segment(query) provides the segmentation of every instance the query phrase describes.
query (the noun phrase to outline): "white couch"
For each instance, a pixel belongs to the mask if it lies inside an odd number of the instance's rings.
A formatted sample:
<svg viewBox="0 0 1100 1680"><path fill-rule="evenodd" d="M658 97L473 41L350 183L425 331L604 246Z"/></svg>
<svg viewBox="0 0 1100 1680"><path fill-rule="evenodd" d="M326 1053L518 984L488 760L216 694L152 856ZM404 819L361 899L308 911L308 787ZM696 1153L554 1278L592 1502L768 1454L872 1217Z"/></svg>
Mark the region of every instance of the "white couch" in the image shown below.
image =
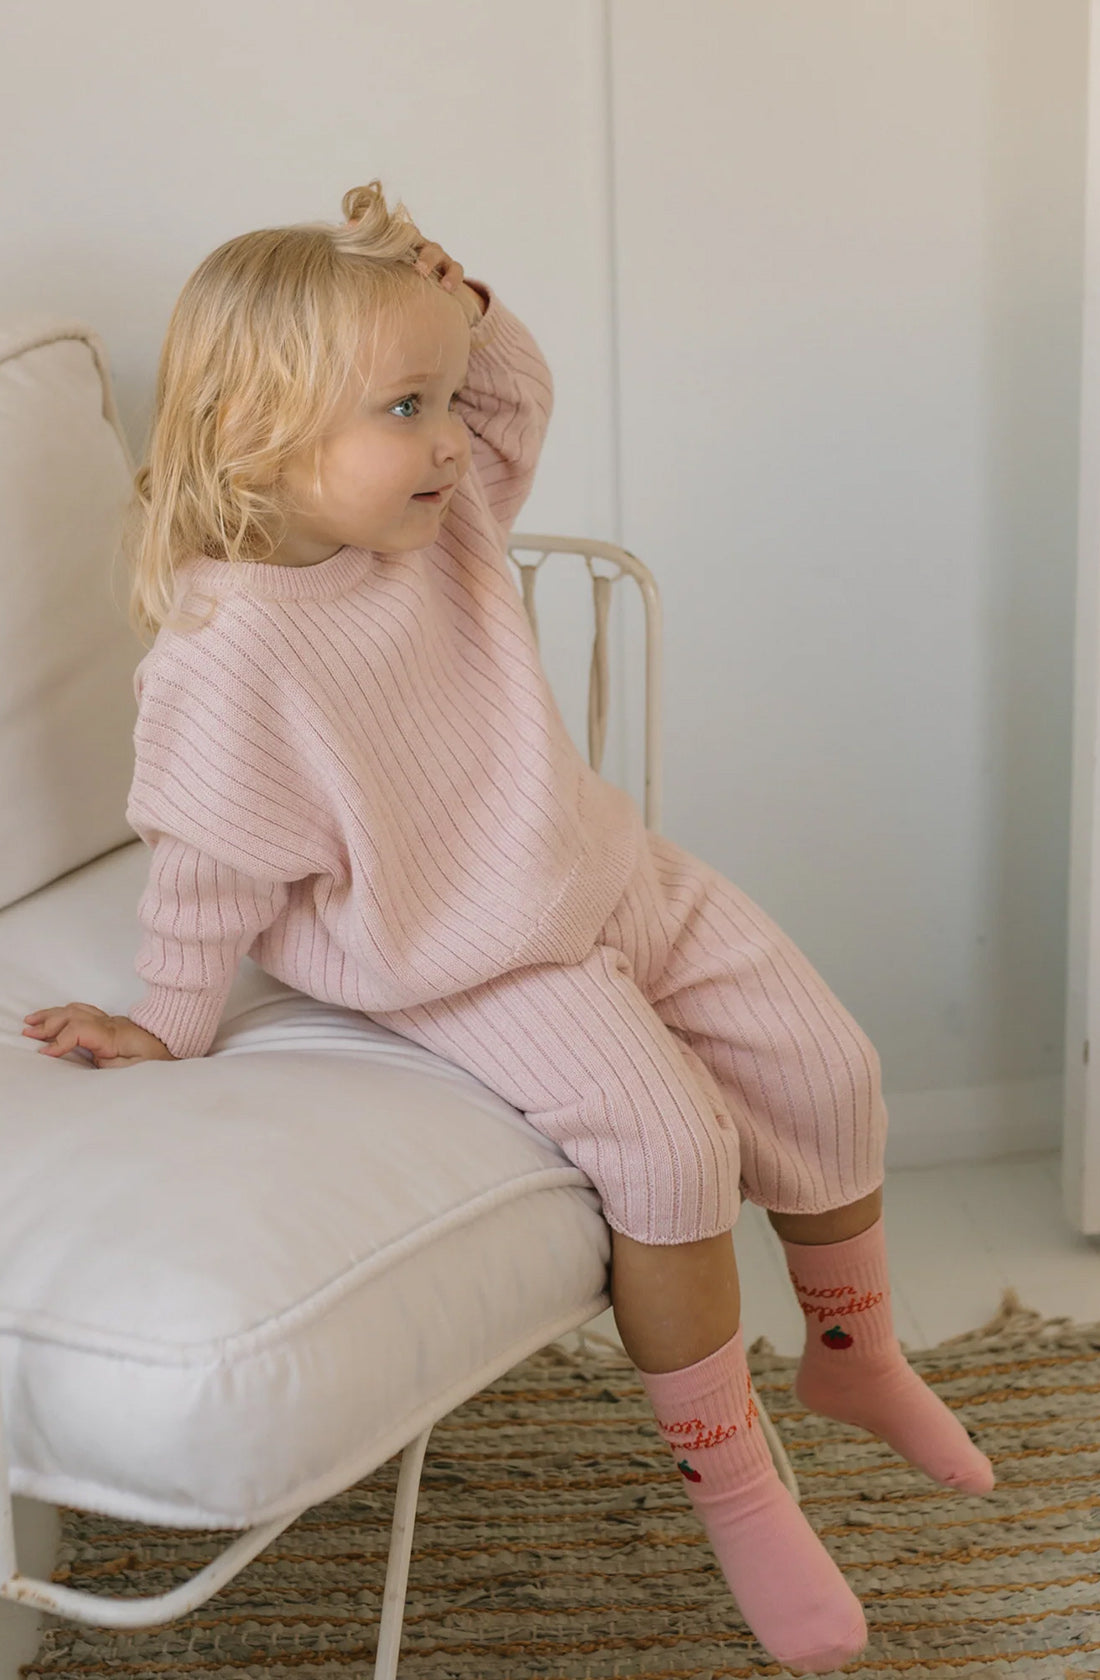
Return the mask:
<svg viewBox="0 0 1100 1680"><path fill-rule="evenodd" d="M51 1059L20 1030L28 1010L77 998L122 1015L144 991L133 969L148 852L124 821L134 717L133 670L144 649L125 624L124 581L112 563L134 466L118 423L103 344L88 326L46 318L0 332L0 1171L0 1399L13 1493L156 1524L247 1529L228 1559L174 1594L151 1603L88 1600L17 1577L0 1462L0 1596L106 1624L139 1625L166 1620L200 1602L304 1508L346 1488L408 1444L376 1675L394 1674L417 1479L431 1424L533 1351L606 1308L609 1235L590 1181L516 1111L466 1073L360 1016L294 992L244 959L207 1057L99 1071L79 1052ZM770 1423L769 1437L788 1484L798 1493Z"/></svg>

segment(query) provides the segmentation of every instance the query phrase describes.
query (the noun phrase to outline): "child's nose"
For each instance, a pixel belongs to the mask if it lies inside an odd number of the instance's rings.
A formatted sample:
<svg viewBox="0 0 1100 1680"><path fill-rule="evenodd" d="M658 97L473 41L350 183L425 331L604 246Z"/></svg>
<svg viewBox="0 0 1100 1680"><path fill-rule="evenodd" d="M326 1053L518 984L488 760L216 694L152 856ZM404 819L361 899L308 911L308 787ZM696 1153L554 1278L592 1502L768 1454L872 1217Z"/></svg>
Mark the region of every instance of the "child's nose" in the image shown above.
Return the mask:
<svg viewBox="0 0 1100 1680"><path fill-rule="evenodd" d="M453 460L462 472L469 463L470 444L467 429L461 418L457 416L449 416L447 424L436 445L436 461Z"/></svg>

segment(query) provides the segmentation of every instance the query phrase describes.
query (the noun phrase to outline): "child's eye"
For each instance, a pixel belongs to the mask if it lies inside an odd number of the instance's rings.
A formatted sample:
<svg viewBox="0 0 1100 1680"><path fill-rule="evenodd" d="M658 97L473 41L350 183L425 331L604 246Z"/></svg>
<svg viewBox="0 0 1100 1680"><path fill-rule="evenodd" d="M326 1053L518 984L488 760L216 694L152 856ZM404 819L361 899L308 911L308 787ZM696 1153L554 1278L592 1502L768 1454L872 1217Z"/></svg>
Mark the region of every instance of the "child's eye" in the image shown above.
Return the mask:
<svg viewBox="0 0 1100 1680"><path fill-rule="evenodd" d="M389 413L396 412L404 409L408 410L412 405L412 412L399 414L400 418L412 419L419 412L421 399L419 394L411 394L390 407ZM457 390L450 399L448 405L449 410L453 410L461 392Z"/></svg>

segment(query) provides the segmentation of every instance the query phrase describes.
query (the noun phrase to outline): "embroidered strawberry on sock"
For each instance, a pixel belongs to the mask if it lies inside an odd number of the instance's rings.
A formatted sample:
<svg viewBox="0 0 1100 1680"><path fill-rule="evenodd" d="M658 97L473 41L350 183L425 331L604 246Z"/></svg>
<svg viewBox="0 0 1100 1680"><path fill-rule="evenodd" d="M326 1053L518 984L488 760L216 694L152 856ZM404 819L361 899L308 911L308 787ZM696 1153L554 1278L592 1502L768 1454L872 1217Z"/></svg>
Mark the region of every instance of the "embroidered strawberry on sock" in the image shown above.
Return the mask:
<svg viewBox="0 0 1100 1680"><path fill-rule="evenodd" d="M839 1325L835 1325L821 1336L821 1341L830 1348L837 1350L845 1350L853 1345L853 1338L842 1329Z"/></svg>
<svg viewBox="0 0 1100 1680"><path fill-rule="evenodd" d="M699 1472L690 1466L689 1462L685 1459L678 1462L677 1467L687 1479L693 1482L701 1482L702 1478Z"/></svg>

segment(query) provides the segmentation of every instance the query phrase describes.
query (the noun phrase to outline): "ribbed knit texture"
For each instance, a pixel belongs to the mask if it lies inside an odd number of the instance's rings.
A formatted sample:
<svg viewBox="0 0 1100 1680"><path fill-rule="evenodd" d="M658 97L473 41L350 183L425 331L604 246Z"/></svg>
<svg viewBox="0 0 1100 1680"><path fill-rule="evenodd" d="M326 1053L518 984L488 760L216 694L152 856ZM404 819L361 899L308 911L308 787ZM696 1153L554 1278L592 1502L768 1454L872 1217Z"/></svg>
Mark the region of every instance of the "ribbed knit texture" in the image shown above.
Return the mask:
<svg viewBox="0 0 1100 1680"><path fill-rule="evenodd" d="M648 1244L688 1243L730 1230L737 1217L739 1181L756 1204L796 1212L818 1212L860 1199L883 1182L887 1125L879 1058L870 1042L800 951L765 913L720 873L664 837L649 832L636 870L591 950L579 964L542 964L509 973L469 992L371 1018L458 1064L514 1105L592 1179L611 1228Z"/></svg>
<svg viewBox="0 0 1100 1680"><path fill-rule="evenodd" d="M551 693L505 551L507 533L530 487L552 406L551 374L530 333L482 282L489 305L473 335L468 377L456 404L472 435L472 458L431 546L411 553L381 554L349 547L308 568L194 558L180 564L178 600L199 608L209 595L219 602L212 624L190 633L163 628L136 670L135 768L126 815L153 853L138 913L144 934L135 965L148 990L128 1013L179 1057L202 1056L211 1046L237 965L246 953L273 976L319 999L369 1012L404 1008L461 991L525 964L581 961L621 894L645 840L644 824L630 797L595 774L576 750Z"/></svg>
<svg viewBox="0 0 1100 1680"><path fill-rule="evenodd" d="M489 304L475 336L460 409L471 432L472 462L430 548L391 556L348 548L309 568L192 558L181 567L181 606L216 598L214 622L192 633L163 629L136 672L135 772L126 815L152 851L136 967L148 990L129 1014L180 1056L203 1056L212 1043L242 955L304 994L358 1011L461 1065L517 1108L591 1178L611 1227L644 1243L685 1243L731 1229L742 1191L763 1207L813 1213L859 1199L882 1182L886 1121L875 1049L800 951L761 909L713 868L645 828L634 802L587 767L568 734L549 688L505 549L507 532L529 488L551 405L550 373L528 332L483 285Z"/></svg>

